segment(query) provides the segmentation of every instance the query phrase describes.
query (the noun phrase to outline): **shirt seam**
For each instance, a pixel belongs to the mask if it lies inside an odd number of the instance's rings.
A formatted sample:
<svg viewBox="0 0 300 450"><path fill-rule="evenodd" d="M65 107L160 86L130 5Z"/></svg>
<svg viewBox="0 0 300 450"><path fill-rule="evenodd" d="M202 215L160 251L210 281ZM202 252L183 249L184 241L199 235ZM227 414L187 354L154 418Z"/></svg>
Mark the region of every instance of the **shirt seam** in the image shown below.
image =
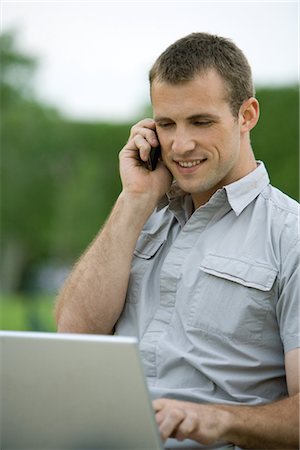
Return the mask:
<svg viewBox="0 0 300 450"><path fill-rule="evenodd" d="M299 216L299 212L292 209L291 208L280 205L274 201L274 199L268 196L262 191L260 194L261 194L264 199L265 200L271 203L272 203L272 205L281 211L289 213L296 217ZM297 205L297 201L295 199L295 201ZM273 187L271 184L270 186L273 188Z"/></svg>

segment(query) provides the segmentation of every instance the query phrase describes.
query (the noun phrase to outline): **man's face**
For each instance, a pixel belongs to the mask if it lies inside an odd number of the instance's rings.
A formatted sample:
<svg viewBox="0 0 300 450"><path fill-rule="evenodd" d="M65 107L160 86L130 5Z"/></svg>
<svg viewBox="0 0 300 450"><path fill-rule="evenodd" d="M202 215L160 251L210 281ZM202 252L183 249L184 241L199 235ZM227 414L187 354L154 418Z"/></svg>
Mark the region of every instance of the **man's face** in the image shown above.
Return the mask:
<svg viewBox="0 0 300 450"><path fill-rule="evenodd" d="M226 94L224 80L212 69L205 74L196 76L192 81L174 85L163 82L154 82L152 86L152 102L158 137L161 145L163 160L181 188L191 194L196 208L208 200L217 189L238 179L245 175L244 160L246 152L241 151L241 143L240 120L232 115Z"/></svg>

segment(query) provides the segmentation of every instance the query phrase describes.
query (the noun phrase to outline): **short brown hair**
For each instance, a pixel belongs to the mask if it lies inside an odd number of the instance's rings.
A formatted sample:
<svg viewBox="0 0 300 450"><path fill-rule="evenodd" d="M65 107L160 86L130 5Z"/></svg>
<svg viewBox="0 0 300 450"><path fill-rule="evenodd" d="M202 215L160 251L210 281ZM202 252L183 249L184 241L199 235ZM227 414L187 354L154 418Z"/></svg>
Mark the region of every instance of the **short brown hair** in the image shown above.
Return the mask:
<svg viewBox="0 0 300 450"><path fill-rule="evenodd" d="M152 67L149 73L150 87L155 80L175 84L190 81L198 74L204 73L211 69L215 69L220 76L225 80L228 92L228 99L232 113L237 118L239 109L243 101L255 95L250 66L244 54L230 39L206 33L193 33L178 40L167 48L158 58Z"/></svg>

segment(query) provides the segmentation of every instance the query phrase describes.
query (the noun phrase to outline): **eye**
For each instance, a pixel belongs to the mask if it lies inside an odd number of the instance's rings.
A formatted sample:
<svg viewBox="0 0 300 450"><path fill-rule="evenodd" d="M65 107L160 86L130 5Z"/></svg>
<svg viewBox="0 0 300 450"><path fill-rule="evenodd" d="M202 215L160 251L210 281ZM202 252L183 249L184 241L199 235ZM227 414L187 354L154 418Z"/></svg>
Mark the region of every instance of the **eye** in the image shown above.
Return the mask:
<svg viewBox="0 0 300 450"><path fill-rule="evenodd" d="M213 124L213 122L211 121L195 121L194 120L193 125L197 126L201 126L203 127L207 126L207 127Z"/></svg>
<svg viewBox="0 0 300 450"><path fill-rule="evenodd" d="M173 122L159 122L155 125L157 125L157 127L162 128L168 128L172 126L173 124Z"/></svg>

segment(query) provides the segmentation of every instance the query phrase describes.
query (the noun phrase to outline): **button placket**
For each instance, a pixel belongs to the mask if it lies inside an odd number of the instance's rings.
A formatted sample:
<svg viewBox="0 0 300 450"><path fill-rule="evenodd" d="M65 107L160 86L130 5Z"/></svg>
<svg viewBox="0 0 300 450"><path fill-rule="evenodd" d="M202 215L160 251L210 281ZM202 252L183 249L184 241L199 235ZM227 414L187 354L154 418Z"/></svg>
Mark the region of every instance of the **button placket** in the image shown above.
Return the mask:
<svg viewBox="0 0 300 450"><path fill-rule="evenodd" d="M140 342L140 349L143 356L146 375L154 383L158 373L157 360L157 354L159 346L159 342L172 320L175 308L177 292L177 286L181 276L182 266L190 251L198 238L204 231L211 220L213 212L211 206L205 210L205 206L202 211L197 211L185 225L173 244L162 266L160 278L160 303L155 315L149 325L149 326Z"/></svg>

